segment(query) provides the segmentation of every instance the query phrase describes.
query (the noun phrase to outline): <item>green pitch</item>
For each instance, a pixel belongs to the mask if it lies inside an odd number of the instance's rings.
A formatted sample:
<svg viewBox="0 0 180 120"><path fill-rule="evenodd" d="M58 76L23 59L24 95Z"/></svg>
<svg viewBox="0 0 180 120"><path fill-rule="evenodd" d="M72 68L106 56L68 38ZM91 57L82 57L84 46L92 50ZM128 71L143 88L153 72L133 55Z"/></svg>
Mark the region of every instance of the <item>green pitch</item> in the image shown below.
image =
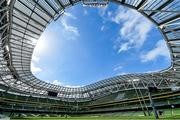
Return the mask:
<svg viewBox="0 0 180 120"><path fill-rule="evenodd" d="M126 116L120 117L121 116L117 117L111 116L112 117L108 116L104 117L106 116L92 116L90 117L66 117L68 118L62 117L57 118L59 117L48 117L44 118L46 117L42 118L31 118L15 119L11 119L14 120L154 120L154 117L150 116L152 117L137 116L125 117ZM176 115L174 116L170 116L160 117L161 120L180 120L180 115Z"/></svg>
<svg viewBox="0 0 180 120"><path fill-rule="evenodd" d="M134 113L133 114L129 112L120 113L114 114L115 113L109 114L103 114L89 115L77 117L73 117L69 116L65 117L44 117L46 116L40 117L41 116L35 117L24 117L20 118L16 117L17 118L11 118L11 120L155 120L155 119L152 113L151 112L151 116L143 116L143 113L140 111ZM180 109L178 108L176 109L167 109L163 110L164 112L165 113L161 116L159 116L160 118L160 120L180 120Z"/></svg>

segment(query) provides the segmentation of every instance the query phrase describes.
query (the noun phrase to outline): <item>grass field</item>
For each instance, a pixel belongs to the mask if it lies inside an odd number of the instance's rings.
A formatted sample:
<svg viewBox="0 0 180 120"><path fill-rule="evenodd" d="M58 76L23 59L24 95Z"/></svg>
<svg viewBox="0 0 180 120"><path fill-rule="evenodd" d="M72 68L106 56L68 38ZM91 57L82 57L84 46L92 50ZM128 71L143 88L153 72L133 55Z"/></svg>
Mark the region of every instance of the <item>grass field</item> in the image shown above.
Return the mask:
<svg viewBox="0 0 180 120"><path fill-rule="evenodd" d="M66 117L68 118L62 117L57 118L59 117L49 117L39 118L41 117L35 118L26 118L18 119L20 118L12 119L13 120L154 120L154 117L150 116L151 117L137 116L133 116L129 117L121 116L122 117L118 116L114 117L115 116L105 116L107 117L103 116L95 116L91 117ZM174 116L170 116L160 117L161 120L180 120L180 115L176 115Z"/></svg>
<svg viewBox="0 0 180 120"><path fill-rule="evenodd" d="M155 119L152 113L150 114L153 116L143 116L143 113L140 111L136 111L138 112L131 112L133 113L128 112L120 113L101 114L92 115L77 117L72 117L68 116L67 118L65 117L44 117L46 116L42 117L38 116L34 117L24 117L18 118L20 117L13 118L10 120L153 120ZM180 120L180 109L178 108L173 110L173 116L172 114L172 110L170 109L163 110L164 112L164 113L161 117L160 115L160 120Z"/></svg>

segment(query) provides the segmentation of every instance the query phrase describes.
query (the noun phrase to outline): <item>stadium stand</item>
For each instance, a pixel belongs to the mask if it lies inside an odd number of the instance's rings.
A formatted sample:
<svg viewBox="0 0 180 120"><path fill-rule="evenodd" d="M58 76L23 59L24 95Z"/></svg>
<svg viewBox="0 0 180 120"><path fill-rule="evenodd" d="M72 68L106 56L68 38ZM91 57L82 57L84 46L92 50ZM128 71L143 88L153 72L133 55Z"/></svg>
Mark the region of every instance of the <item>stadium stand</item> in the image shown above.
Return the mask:
<svg viewBox="0 0 180 120"><path fill-rule="evenodd" d="M158 110L159 109L171 108L172 104L176 108L180 106L180 91L179 93L180 79L180 36L179 32L180 28L180 11L179 13L180 4L180 0L108 0L100 0L86 0L82 1L76 0L1 0L0 3L0 77L0 111L4 113L8 112L11 117L13 113L28 114L63 114L93 114L119 112L124 112L123 115L133 115L137 112L143 109L152 109L150 105L148 93L148 87L157 87L160 92L152 94L152 97L155 102ZM65 9L79 3L95 7L101 7L105 6L110 2L136 10L158 27L165 40L169 49L171 58L171 66L166 69L157 72L147 73L141 73L121 75L106 79L83 87L75 88L66 87L47 83L35 77L31 71L31 60L33 51L37 41L44 30L52 20L57 20L64 13ZM126 114L125 111L132 111Z"/></svg>

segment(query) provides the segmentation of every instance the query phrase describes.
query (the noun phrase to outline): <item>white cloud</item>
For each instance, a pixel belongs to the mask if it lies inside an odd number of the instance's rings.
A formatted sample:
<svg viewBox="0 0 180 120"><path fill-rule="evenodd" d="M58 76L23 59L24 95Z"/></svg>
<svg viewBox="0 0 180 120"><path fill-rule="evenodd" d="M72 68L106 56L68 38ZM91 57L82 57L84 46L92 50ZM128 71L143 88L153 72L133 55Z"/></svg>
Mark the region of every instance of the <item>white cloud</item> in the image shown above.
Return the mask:
<svg viewBox="0 0 180 120"><path fill-rule="evenodd" d="M69 85L65 85L65 87L76 88L81 87L83 86L77 86Z"/></svg>
<svg viewBox="0 0 180 120"><path fill-rule="evenodd" d="M47 41L48 37L44 35L41 35L38 41L37 40L36 46L33 53L32 60L32 61L37 62L39 62L39 56L44 53L48 53L46 52L50 49L49 48Z"/></svg>
<svg viewBox="0 0 180 120"><path fill-rule="evenodd" d="M33 74L36 74L42 72L42 68L38 67L38 64L40 60L40 54L41 56L44 52L46 54L48 50L48 46L49 48L48 44L47 44L45 39L48 39L43 35L42 35L37 42L36 46L33 52L31 63L31 70Z"/></svg>
<svg viewBox="0 0 180 120"><path fill-rule="evenodd" d="M146 53L141 55L141 62L145 62L152 61L156 59L161 56L162 56L169 59L170 58L169 51L166 44L164 40L159 40L156 44L155 48Z"/></svg>
<svg viewBox="0 0 180 120"><path fill-rule="evenodd" d="M36 74L42 71L43 70L39 67L35 66L34 62L31 62L31 70L33 74Z"/></svg>
<svg viewBox="0 0 180 120"><path fill-rule="evenodd" d="M120 66L115 67L114 70L114 71L118 71L122 69L123 67L119 65Z"/></svg>
<svg viewBox="0 0 180 120"><path fill-rule="evenodd" d="M125 72L121 72L121 73L116 74L119 75L124 75L129 74Z"/></svg>
<svg viewBox="0 0 180 120"><path fill-rule="evenodd" d="M66 87L74 88L83 87L81 86L80 86L76 85L78 86L72 85L65 85L58 80L52 80L54 81L50 82L51 84L60 85Z"/></svg>
<svg viewBox="0 0 180 120"><path fill-rule="evenodd" d="M112 14L112 11L108 11L107 13L108 17L112 16L113 12Z"/></svg>
<svg viewBox="0 0 180 120"><path fill-rule="evenodd" d="M33 74L37 74L41 72L43 70L35 64L39 63L40 58L36 55L35 56L35 52L32 57L31 66L31 70Z"/></svg>
<svg viewBox="0 0 180 120"><path fill-rule="evenodd" d="M101 31L104 31L105 30L105 26L103 26L105 25L101 26Z"/></svg>
<svg viewBox="0 0 180 120"><path fill-rule="evenodd" d="M99 15L102 17L104 17L107 11L108 7L109 6L105 6L105 7L99 9Z"/></svg>
<svg viewBox="0 0 180 120"><path fill-rule="evenodd" d="M149 71L144 72L146 73L152 73L160 71L161 70L151 70Z"/></svg>
<svg viewBox="0 0 180 120"><path fill-rule="evenodd" d="M62 19L62 24L66 31L69 32L73 33L75 36L79 36L78 28L70 25L69 26L66 19Z"/></svg>
<svg viewBox="0 0 180 120"><path fill-rule="evenodd" d="M78 28L69 24L68 21L69 17L71 19L76 19L76 17L69 13L65 13L65 16L61 19L61 23L64 28L64 30L68 35L67 34L67 39L75 39L79 36L80 36Z"/></svg>
<svg viewBox="0 0 180 120"><path fill-rule="evenodd" d="M120 7L116 10L115 15L115 16L110 15L111 17L110 16L111 21L115 22L115 23L120 25L121 26L118 35L119 33L119 35L121 42L118 43L119 48L118 52L126 51L132 48L140 48L146 40L147 37L152 27L152 25L149 21L145 19L145 17L141 15L137 12L133 10L130 10L122 9L122 7Z"/></svg>
<svg viewBox="0 0 180 120"><path fill-rule="evenodd" d="M83 13L85 14L83 15L88 15L88 12L85 8Z"/></svg>
<svg viewBox="0 0 180 120"><path fill-rule="evenodd" d="M39 62L39 59L41 59L33 54L32 59L33 62Z"/></svg>
<svg viewBox="0 0 180 120"><path fill-rule="evenodd" d="M59 81L61 80L45 80L45 82L50 83L56 85L58 85L66 87L75 88L81 87L83 86L77 85L67 85L62 82Z"/></svg>
<svg viewBox="0 0 180 120"><path fill-rule="evenodd" d="M62 85L62 83L57 80L55 80L51 83L57 85Z"/></svg>
<svg viewBox="0 0 180 120"><path fill-rule="evenodd" d="M130 49L129 43L122 43L124 44L120 44L118 52L119 53L123 51L125 51L129 49Z"/></svg>
<svg viewBox="0 0 180 120"><path fill-rule="evenodd" d="M72 15L71 13L65 12L64 14L65 16L75 20L76 18L77 20L76 16Z"/></svg>
<svg viewBox="0 0 180 120"><path fill-rule="evenodd" d="M46 39L53 39L54 35L50 32L49 34L48 32L48 36L44 35L41 35L41 36L37 42L36 46L33 53L31 64L31 70L34 75L43 71L44 70L40 67L38 65L40 58L43 54L47 54L51 49L49 48L51 48L49 44L47 42L48 40ZM66 12L65 14L64 12L64 17L61 18L61 22L60 23L61 27L60 27L62 30L62 32L65 32L65 37L66 35L67 39L77 39L75 38L80 35L79 34L78 28L77 28L73 26L68 24L68 20L71 19L75 20L76 18L77 20L76 16L75 16L70 13Z"/></svg>

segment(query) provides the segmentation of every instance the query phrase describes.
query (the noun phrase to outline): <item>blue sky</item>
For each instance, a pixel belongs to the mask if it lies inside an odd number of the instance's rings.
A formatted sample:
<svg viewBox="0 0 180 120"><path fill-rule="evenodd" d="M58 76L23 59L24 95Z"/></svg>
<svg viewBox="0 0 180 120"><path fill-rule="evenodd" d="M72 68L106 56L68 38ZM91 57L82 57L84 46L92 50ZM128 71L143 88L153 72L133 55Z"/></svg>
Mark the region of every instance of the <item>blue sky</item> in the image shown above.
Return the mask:
<svg viewBox="0 0 180 120"><path fill-rule="evenodd" d="M56 21L53 21L47 28L40 38L34 51L31 66L31 70L36 77L44 81L69 87L77 87L89 84L100 80L118 75L130 73L148 72L160 70L170 66L170 58L168 49L158 29L154 25L141 15L135 11L114 4L110 4L104 8L99 8L83 7L81 3L77 5L66 9L65 14Z"/></svg>

